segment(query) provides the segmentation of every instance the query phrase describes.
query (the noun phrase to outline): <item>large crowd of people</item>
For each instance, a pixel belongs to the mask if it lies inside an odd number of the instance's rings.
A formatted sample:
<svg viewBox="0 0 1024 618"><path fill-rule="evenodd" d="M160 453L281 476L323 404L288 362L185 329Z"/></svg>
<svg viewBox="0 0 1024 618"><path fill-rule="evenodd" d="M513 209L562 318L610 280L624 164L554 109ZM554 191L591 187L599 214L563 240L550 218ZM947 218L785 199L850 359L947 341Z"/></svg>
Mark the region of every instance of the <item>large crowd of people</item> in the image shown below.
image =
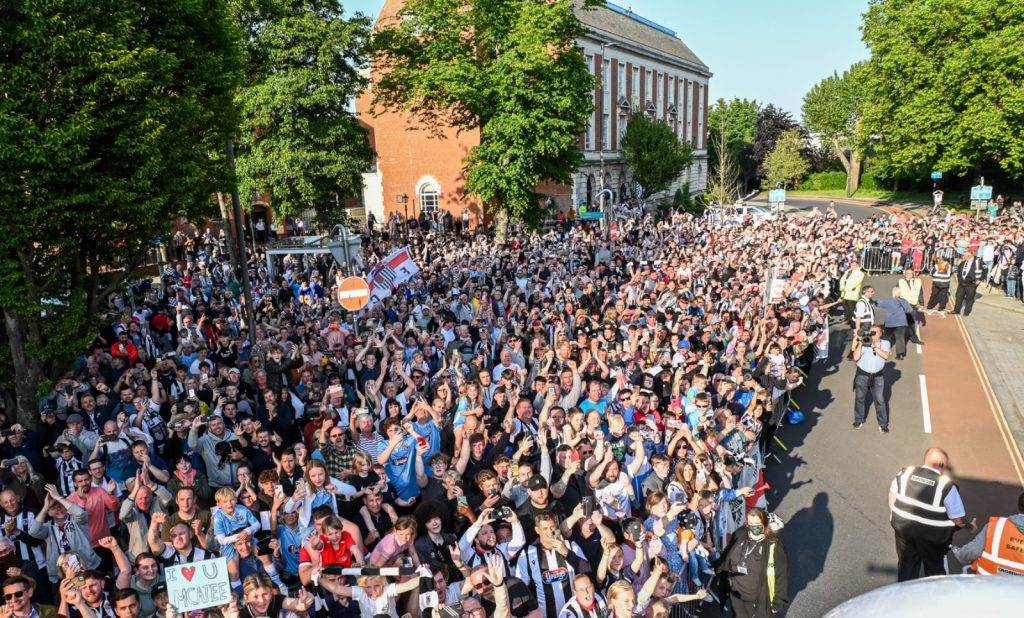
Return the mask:
<svg viewBox="0 0 1024 618"><path fill-rule="evenodd" d="M356 314L341 309L332 290L341 277L330 257L288 256L269 278L260 244L245 271L254 291L255 315L245 319L241 286L220 238L199 232L175 244L171 264L157 281L140 284L118 306L74 371L56 378L34 428L4 422L0 468L4 617L169 618L182 609L169 597L165 569L223 557L234 600L194 614L219 617L472 616L551 618L661 617L708 602L729 603L740 617L782 612L788 601L786 554L765 501L763 475L792 401L818 355L827 354L829 326L849 294L839 280L866 251L884 247L891 270L929 269L972 251L1009 295L1018 295L1024 235L1018 221L943 215L854 219L824 208L806 217L713 225L702 217L679 213L621 218L610 237L587 222L560 221L541 234L513 230L503 245L483 226L390 220L363 232L363 262L370 264L407 245L421 271L378 305Z"/></svg>

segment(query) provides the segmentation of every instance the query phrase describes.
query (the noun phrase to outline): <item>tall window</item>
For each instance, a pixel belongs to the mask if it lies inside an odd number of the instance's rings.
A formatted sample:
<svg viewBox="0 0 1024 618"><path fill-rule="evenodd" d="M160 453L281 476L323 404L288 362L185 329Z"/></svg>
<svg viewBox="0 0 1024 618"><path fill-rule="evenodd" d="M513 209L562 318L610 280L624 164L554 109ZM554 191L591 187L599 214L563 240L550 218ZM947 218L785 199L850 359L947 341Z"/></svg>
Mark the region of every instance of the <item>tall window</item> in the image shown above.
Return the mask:
<svg viewBox="0 0 1024 618"><path fill-rule="evenodd" d="M645 82L646 84L645 93L647 101L651 101L654 99L653 88L654 88L652 72L651 70L646 70Z"/></svg>
<svg viewBox="0 0 1024 618"><path fill-rule="evenodd" d="M602 87L602 95L604 102L604 107L608 107L610 101L611 91L610 83L612 78L611 71L611 64L608 59L603 62L601 79Z"/></svg>
<svg viewBox="0 0 1024 618"><path fill-rule="evenodd" d="M621 145L621 141L625 133L628 121L628 117L625 111L620 111L618 115L618 140Z"/></svg>
<svg viewBox="0 0 1024 618"><path fill-rule="evenodd" d="M640 71L639 67L633 67L632 86L632 98L639 100L639 85Z"/></svg>
<svg viewBox="0 0 1024 618"><path fill-rule="evenodd" d="M439 207L439 189L435 184L428 182L420 187L418 196L420 207L421 212L436 212Z"/></svg>
<svg viewBox="0 0 1024 618"><path fill-rule="evenodd" d="M603 113L601 129L601 150L609 150L610 128L610 114L606 112Z"/></svg>
<svg viewBox="0 0 1024 618"><path fill-rule="evenodd" d="M618 87L617 85L618 97L625 96L625 64L621 62L618 64L617 71L618 73L617 77Z"/></svg>
<svg viewBox="0 0 1024 618"><path fill-rule="evenodd" d="M593 149L593 142L594 140L592 123L588 120L586 123L584 134L585 138L584 143L584 150L588 151Z"/></svg>

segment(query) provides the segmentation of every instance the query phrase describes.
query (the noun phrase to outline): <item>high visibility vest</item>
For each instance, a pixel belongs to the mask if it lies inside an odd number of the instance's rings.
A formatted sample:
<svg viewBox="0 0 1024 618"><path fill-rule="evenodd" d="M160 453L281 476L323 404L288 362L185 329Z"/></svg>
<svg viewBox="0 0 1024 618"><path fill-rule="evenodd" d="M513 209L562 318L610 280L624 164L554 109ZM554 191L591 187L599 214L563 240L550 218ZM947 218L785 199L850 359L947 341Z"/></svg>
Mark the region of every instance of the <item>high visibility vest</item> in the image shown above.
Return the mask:
<svg viewBox="0 0 1024 618"><path fill-rule="evenodd" d="M902 296L911 306L917 306L921 295L922 283L919 278L915 278L908 280L904 279L899 279L898 286Z"/></svg>
<svg viewBox="0 0 1024 618"><path fill-rule="evenodd" d="M944 505L944 500L954 486L951 478L926 467L907 467L896 477L897 489L895 500L892 509L892 527L903 536L938 543L949 543L955 530L955 523L949 519L948 513Z"/></svg>
<svg viewBox="0 0 1024 618"><path fill-rule="evenodd" d="M975 571L980 575L995 575L1002 574L1024 576L1024 533L1012 521L1004 517L992 517L989 521L987 531L985 548L981 556L972 565Z"/></svg>
<svg viewBox="0 0 1024 618"><path fill-rule="evenodd" d="M856 301L860 298L861 286L865 277L864 272L859 270L849 270L843 274L840 280L840 287L843 299L851 301Z"/></svg>

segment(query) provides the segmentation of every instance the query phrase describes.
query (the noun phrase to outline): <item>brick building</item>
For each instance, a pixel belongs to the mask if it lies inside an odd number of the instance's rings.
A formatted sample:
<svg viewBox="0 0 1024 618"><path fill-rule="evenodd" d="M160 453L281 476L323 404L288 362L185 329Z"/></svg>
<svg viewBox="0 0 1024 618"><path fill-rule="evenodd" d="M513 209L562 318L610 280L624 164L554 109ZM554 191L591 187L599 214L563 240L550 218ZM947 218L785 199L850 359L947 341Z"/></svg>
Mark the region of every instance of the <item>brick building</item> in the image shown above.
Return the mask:
<svg viewBox="0 0 1024 618"><path fill-rule="evenodd" d="M630 196L629 171L623 163L618 143L632 108L669 123L681 138L694 144L694 162L670 191L686 181L694 194L705 189L707 174L707 132L708 84L711 74L707 66L670 30L609 2L604 8L576 12L588 32L577 41L595 77L594 112L579 143L585 159L570 186L547 184L540 187L541 192L552 197L561 209L580 202L597 205L602 188L608 188L616 201ZM362 93L356 101L356 112L371 129L371 142L378 155L374 168L365 175L363 204L381 220L394 211L405 216L417 216L422 210L448 210L459 218L467 208L474 220L481 212L480 202L466 193L462 162L471 148L479 142L479 132L446 130L437 138L406 115L387 112L376 116L370 114L372 90ZM387 0L377 20L378 26L394 18L403 0Z"/></svg>

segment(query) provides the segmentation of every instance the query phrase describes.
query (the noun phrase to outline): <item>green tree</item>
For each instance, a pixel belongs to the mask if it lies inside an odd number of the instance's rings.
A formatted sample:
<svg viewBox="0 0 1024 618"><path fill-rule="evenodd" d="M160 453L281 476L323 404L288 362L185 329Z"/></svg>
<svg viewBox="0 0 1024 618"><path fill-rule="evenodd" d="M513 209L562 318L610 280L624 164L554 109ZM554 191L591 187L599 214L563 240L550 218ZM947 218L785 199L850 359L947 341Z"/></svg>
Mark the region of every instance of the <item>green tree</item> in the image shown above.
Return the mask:
<svg viewBox="0 0 1024 618"><path fill-rule="evenodd" d="M755 167L757 175L762 178L766 175L765 162L768 156L774 149L779 138L786 132L793 129L800 130L800 126L789 113L769 103L759 111L751 153L752 163Z"/></svg>
<svg viewBox="0 0 1024 618"><path fill-rule="evenodd" d="M250 196L257 192L268 192L277 218L296 216L308 209L315 211L323 227L345 218L344 198L359 195L362 189L362 173L368 170L373 156L366 131L350 111L350 100L369 83L360 72L368 60L371 21L361 14L348 19L337 0L232 0L230 6L243 30L245 79L236 99L245 121L236 138L240 195Z"/></svg>
<svg viewBox="0 0 1024 618"><path fill-rule="evenodd" d="M678 179L692 160L693 147L688 143L680 141L672 127L660 120L651 118L635 108L628 121L620 145L625 163L633 173L634 193L642 204L651 196L666 190Z"/></svg>
<svg viewBox="0 0 1024 618"><path fill-rule="evenodd" d="M735 154L727 145L725 136L729 136L728 115L719 115L716 119L715 131L710 132L710 150L715 153L715 164L708 167L707 193L706 201L710 200L718 204L723 208L733 203L740 190L739 169Z"/></svg>
<svg viewBox="0 0 1024 618"><path fill-rule="evenodd" d="M229 169L209 153L221 150L236 123L231 90L238 84L237 30L218 0L52 0L41 2L14 1L0 4L0 217L9 223L0 239L0 300L20 422L34 425L39 384L61 371L98 329L97 319L149 251L153 235L168 231L176 214L198 220L213 212L211 193L227 184Z"/></svg>
<svg viewBox="0 0 1024 618"><path fill-rule="evenodd" d="M449 126L461 131L479 130L480 144L471 149L464 162L467 190L480 199L492 213L505 213L537 227L547 212L536 189L541 180L569 184L582 159L577 140L593 110L594 79L574 41L586 31L573 11L578 3L571 0L530 1L502 0L455 2L448 0L408 0L394 19L380 25L375 38L375 62L379 77L374 86L374 108L407 112L436 131ZM594 0L585 0L585 7L599 4Z"/></svg>
<svg viewBox="0 0 1024 618"><path fill-rule="evenodd" d="M753 148L760 109L759 104L754 100L735 98L729 101L719 98L709 110L708 115L709 139L713 141L717 139L717 134L720 126L728 127L728 132L723 141L729 149L731 158L743 176L744 184L748 185L756 179L757 171L753 156ZM708 154L709 158L708 163L709 169L715 168L718 162L716 148L711 148Z"/></svg>
<svg viewBox="0 0 1024 618"><path fill-rule="evenodd" d="M898 175L922 178L933 168L957 175L994 164L1016 179L1024 175L1024 93L1024 3L1001 0L872 0L864 17L863 38L871 53L867 67L863 133L877 139L876 149Z"/></svg>
<svg viewBox="0 0 1024 618"><path fill-rule="evenodd" d="M841 75L835 73L818 83L805 95L802 110L804 124L808 131L819 134L831 144L847 175L847 196L852 195L859 187L863 143L860 133L863 99L863 63L857 63Z"/></svg>
<svg viewBox="0 0 1024 618"><path fill-rule="evenodd" d="M769 154L764 163L765 176L762 182L762 188L769 189L781 184L783 188L791 187L807 173L809 166L804 156L806 141L803 133L797 129L791 129L784 132L776 141L775 147Z"/></svg>

